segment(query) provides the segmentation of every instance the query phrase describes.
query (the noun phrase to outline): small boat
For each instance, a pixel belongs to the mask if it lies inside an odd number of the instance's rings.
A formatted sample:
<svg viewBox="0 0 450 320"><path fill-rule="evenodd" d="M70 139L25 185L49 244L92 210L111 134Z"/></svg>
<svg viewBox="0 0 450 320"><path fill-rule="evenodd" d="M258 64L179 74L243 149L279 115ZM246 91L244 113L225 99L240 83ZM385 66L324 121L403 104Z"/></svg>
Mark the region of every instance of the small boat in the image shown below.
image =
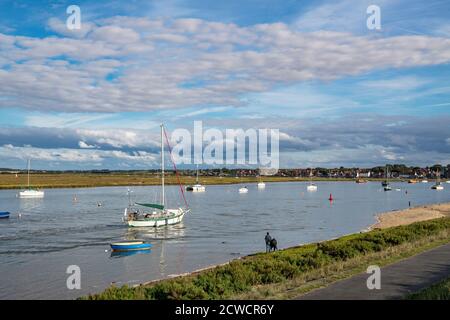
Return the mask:
<svg viewBox="0 0 450 320"><path fill-rule="evenodd" d="M428 183L428 180L426 179L424 179L420 182L423 183Z"/></svg>
<svg viewBox="0 0 450 320"><path fill-rule="evenodd" d="M32 189L30 185L30 172L31 162L32 161L28 160L28 189L19 192L19 198L43 198L44 196L44 191L35 189Z"/></svg>
<svg viewBox="0 0 450 320"><path fill-rule="evenodd" d="M246 187L242 187L238 189L239 193L248 193L248 188Z"/></svg>
<svg viewBox="0 0 450 320"><path fill-rule="evenodd" d="M186 187L186 191L197 192L204 192L206 191L206 187L200 184L199 181L199 174L198 165L197 167L196 180L196 184L192 185Z"/></svg>
<svg viewBox="0 0 450 320"><path fill-rule="evenodd" d="M307 187L307 191L317 191L318 188L317 185L314 184L312 180L313 176L313 173L311 169L310 174L310 181L308 186Z"/></svg>
<svg viewBox="0 0 450 320"><path fill-rule="evenodd" d="M0 212L0 219L5 219L9 218L10 214L10 212Z"/></svg>
<svg viewBox="0 0 450 320"><path fill-rule="evenodd" d="M382 182L383 190L386 191L392 191L392 188L389 183L389 170L388 166L386 166L385 175L385 181Z"/></svg>
<svg viewBox="0 0 450 320"><path fill-rule="evenodd" d="M206 190L205 186L204 186L200 184L193 184L195 185L188 186L186 187L186 191L197 192L205 192Z"/></svg>
<svg viewBox="0 0 450 320"><path fill-rule="evenodd" d="M445 188L441 185L443 184L438 183L434 185L431 187L431 189L436 190L442 190Z"/></svg>
<svg viewBox="0 0 450 320"><path fill-rule="evenodd" d="M266 185L265 184L264 182L258 182L257 187L259 189L264 189Z"/></svg>
<svg viewBox="0 0 450 320"><path fill-rule="evenodd" d="M413 184L418 183L418 180L414 179L412 179L408 180L409 185L410 184Z"/></svg>
<svg viewBox="0 0 450 320"><path fill-rule="evenodd" d="M355 182L359 184L366 183L369 181L364 179L358 178Z"/></svg>
<svg viewBox="0 0 450 320"><path fill-rule="evenodd" d="M123 251L142 250L148 250L153 246L150 244L140 240L135 240L137 241L127 241L115 242L110 244L112 250L115 251Z"/></svg>
<svg viewBox="0 0 450 320"><path fill-rule="evenodd" d="M436 182L431 188L431 189L436 190L443 190L444 188L444 187L441 183L440 177L440 173L438 170L436 173Z"/></svg>
<svg viewBox="0 0 450 320"><path fill-rule="evenodd" d="M448 184L450 184L450 180L449 180L445 182Z"/></svg>

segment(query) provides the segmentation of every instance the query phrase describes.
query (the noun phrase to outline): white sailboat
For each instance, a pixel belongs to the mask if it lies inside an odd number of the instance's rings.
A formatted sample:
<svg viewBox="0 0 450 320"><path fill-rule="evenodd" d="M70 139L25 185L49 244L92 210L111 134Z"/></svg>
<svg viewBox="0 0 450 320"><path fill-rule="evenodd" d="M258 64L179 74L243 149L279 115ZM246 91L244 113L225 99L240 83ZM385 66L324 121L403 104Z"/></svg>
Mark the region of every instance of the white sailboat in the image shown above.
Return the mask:
<svg viewBox="0 0 450 320"><path fill-rule="evenodd" d="M259 182L257 184L257 188L260 189L265 189L266 185L262 180L261 177L261 175L259 175Z"/></svg>
<svg viewBox="0 0 450 320"><path fill-rule="evenodd" d="M241 193L248 193L248 189L245 185L244 187L239 188L238 192Z"/></svg>
<svg viewBox="0 0 450 320"><path fill-rule="evenodd" d="M161 204L147 203L136 203L136 205L147 208L152 208L152 211L146 211L134 208L131 204L125 209L124 215L124 219L128 226L133 227L157 227L171 225L179 223L182 221L185 215L189 211L185 198L186 208L181 208L170 209L166 208L165 203L164 165L164 142L163 138L164 134L164 127L161 123L161 188L162 186L161 200Z"/></svg>
<svg viewBox="0 0 450 320"><path fill-rule="evenodd" d="M196 182L194 185L188 186L186 187L186 191L199 192L204 192L206 191L206 187L200 184L199 181L199 175L198 164L197 167L196 178Z"/></svg>
<svg viewBox="0 0 450 320"><path fill-rule="evenodd" d="M29 158L28 163L28 172L27 176L28 184L28 189L19 192L19 197L22 198L43 198L45 194L44 195L44 191L36 189L32 189L30 185L30 175L31 161Z"/></svg>
<svg viewBox="0 0 450 320"><path fill-rule="evenodd" d="M312 170L311 168L310 175L310 181L308 186L307 187L307 191L317 191L317 185L315 185L312 181L313 173L312 175Z"/></svg>
<svg viewBox="0 0 450 320"><path fill-rule="evenodd" d="M440 177L440 173L439 170L436 174L436 184L434 184L431 188L431 189L436 190L443 190L444 188L445 187L441 184Z"/></svg>

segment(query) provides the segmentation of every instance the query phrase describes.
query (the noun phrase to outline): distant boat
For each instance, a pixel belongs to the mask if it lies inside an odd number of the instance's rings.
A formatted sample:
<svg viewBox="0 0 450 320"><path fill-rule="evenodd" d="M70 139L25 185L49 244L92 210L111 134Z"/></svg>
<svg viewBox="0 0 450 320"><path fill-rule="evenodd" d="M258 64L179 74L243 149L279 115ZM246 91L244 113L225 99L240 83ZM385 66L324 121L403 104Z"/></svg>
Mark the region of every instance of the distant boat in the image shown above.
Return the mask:
<svg viewBox="0 0 450 320"><path fill-rule="evenodd" d="M450 184L450 180L449 180L445 182L448 184Z"/></svg>
<svg viewBox="0 0 450 320"><path fill-rule="evenodd" d="M443 190L444 188L445 187L441 184L440 177L440 173L438 170L436 173L436 182L431 188L431 189L436 190Z"/></svg>
<svg viewBox="0 0 450 320"><path fill-rule="evenodd" d="M426 179L424 179L420 182L423 183L428 183L428 180Z"/></svg>
<svg viewBox="0 0 450 320"><path fill-rule="evenodd" d="M167 209L165 205L165 195L164 172L164 141L163 137L166 136L167 144L168 142L167 136L165 133L163 124L161 124L161 191L162 189L161 198L161 204L149 203L135 203L138 205L143 207L155 209L155 210L146 212L136 209L132 206L129 191L129 204L127 208L125 208L124 217L125 222L131 227L156 227L176 224L181 222L183 219L185 214L189 211L186 200L184 197L183 189L180 182L180 189L187 208ZM174 165L175 172L177 173L175 163Z"/></svg>
<svg viewBox="0 0 450 320"><path fill-rule="evenodd" d="M0 212L0 219L5 219L9 218L10 214L10 212Z"/></svg>
<svg viewBox="0 0 450 320"><path fill-rule="evenodd" d="M408 180L409 185L410 184L413 184L418 183L418 180L414 179L412 179Z"/></svg>
<svg viewBox="0 0 450 320"><path fill-rule="evenodd" d="M357 178L355 182L359 184L366 183L369 181L361 178Z"/></svg>
<svg viewBox="0 0 450 320"><path fill-rule="evenodd" d="M153 246L150 244L140 240L135 240L137 241L129 241L115 242L110 244L112 250L115 251L124 251L143 250L148 250Z"/></svg>
<svg viewBox="0 0 450 320"><path fill-rule="evenodd" d="M239 188L238 192L241 193L248 193L248 188L246 187L242 187L240 188Z"/></svg>
<svg viewBox="0 0 450 320"><path fill-rule="evenodd" d="M318 188L316 184L314 184L312 180L313 176L312 169L310 172L310 181L308 186L307 187L307 191L313 192L311 191L317 191Z"/></svg>
<svg viewBox="0 0 450 320"><path fill-rule="evenodd" d="M385 171L385 180L381 183L383 187L385 187L389 186L388 179L388 167L386 164Z"/></svg>
<svg viewBox="0 0 450 320"><path fill-rule="evenodd" d="M444 186L442 184L438 183L437 183L431 187L431 189L436 190L443 190L444 188Z"/></svg>
<svg viewBox="0 0 450 320"><path fill-rule="evenodd" d="M44 196L44 191L36 189L32 189L30 185L30 174L31 162L32 161L28 160L28 172L27 176L28 184L28 189L19 192L19 197L22 198L43 198Z"/></svg>
<svg viewBox="0 0 450 320"><path fill-rule="evenodd" d="M386 191L392 191L392 188L389 183L389 171L388 166L386 166L385 177L385 179L387 180L383 181L382 186L383 184L383 190Z"/></svg>
<svg viewBox="0 0 450 320"><path fill-rule="evenodd" d="M199 172L198 167L197 165L196 179L196 183L193 185L192 185L186 187L186 191L197 192L204 192L206 191L206 187L200 184L199 181Z"/></svg>
<svg viewBox="0 0 450 320"><path fill-rule="evenodd" d="M258 182L257 187L259 189L264 189L266 185L265 183L261 181L262 182Z"/></svg>

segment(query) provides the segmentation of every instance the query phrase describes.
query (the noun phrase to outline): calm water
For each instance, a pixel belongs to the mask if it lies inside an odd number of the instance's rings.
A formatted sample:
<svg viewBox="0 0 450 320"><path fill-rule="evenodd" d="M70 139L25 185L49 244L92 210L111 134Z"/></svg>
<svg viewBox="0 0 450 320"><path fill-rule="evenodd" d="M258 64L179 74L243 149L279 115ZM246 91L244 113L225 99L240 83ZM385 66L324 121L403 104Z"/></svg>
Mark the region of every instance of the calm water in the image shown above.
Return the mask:
<svg viewBox="0 0 450 320"><path fill-rule="evenodd" d="M192 211L180 225L159 229L130 229L121 223L124 207L128 204L127 187L112 187L85 189L47 189L45 199L17 199L15 190L0 191L0 209L12 212L11 219L0 221L0 299L28 299L32 298L69 299L88 293L98 292L111 284L133 284L183 273L265 249L264 236L267 230L277 239L280 248L327 239L359 231L374 223L376 213L408 207L408 200L413 205L450 201L450 185L445 185L446 189L442 191L430 190L431 184L393 184L394 189L400 187L402 191L383 192L379 181L359 185L352 182L318 182L318 192L306 192L306 183L266 183L266 190L257 190L256 184L249 185L249 194L238 194L239 185L208 186L205 194L186 194ZM122 256L111 256L109 244L112 240L137 239L148 239L154 246L152 252ZM78 265L81 269L81 290L68 290L66 286L66 270L69 265ZM134 187L133 201L153 201L158 195L159 187ZM176 185L166 188L170 199L179 198ZM331 192L335 200L331 203L327 200Z"/></svg>

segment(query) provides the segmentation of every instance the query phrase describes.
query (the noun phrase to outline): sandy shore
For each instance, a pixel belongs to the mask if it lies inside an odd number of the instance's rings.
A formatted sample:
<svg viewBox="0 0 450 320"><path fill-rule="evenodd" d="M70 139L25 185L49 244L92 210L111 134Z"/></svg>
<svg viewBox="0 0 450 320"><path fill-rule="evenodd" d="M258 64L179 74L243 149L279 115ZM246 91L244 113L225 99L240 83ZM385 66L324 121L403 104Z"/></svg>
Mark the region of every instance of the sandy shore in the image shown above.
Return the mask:
<svg viewBox="0 0 450 320"><path fill-rule="evenodd" d="M440 204L435 204L416 207L411 208L402 210L387 212L377 215L377 222L369 228L369 230L378 229L382 229L402 225L406 225L415 222L422 221L439 218L447 216L450 216L450 203L444 203Z"/></svg>

